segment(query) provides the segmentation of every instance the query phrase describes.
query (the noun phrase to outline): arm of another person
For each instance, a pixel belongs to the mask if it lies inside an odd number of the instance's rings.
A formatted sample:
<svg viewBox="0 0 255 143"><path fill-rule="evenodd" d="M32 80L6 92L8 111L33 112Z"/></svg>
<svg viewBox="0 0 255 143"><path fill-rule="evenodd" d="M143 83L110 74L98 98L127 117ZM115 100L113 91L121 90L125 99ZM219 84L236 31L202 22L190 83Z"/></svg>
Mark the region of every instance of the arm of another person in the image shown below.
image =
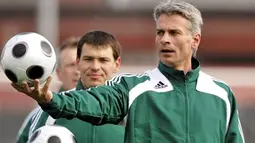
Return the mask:
<svg viewBox="0 0 255 143"><path fill-rule="evenodd" d="M105 86L100 86L91 88L87 90L82 90L70 91L59 93L53 93L53 96L51 100L48 104L39 104L43 110L47 112L54 118L64 118L71 119L76 117L80 119L90 123L99 125L100 124L110 123L117 124L124 118L127 113L128 109L128 89L125 81L122 77L116 82L112 81L107 81Z"/></svg>
<svg viewBox="0 0 255 143"><path fill-rule="evenodd" d="M225 142L228 143L245 143L245 141L243 133L241 124L238 113L238 108L233 92L231 91L230 97L231 109L231 115L229 123L228 130L226 136Z"/></svg>
<svg viewBox="0 0 255 143"><path fill-rule="evenodd" d="M21 127L18 132L18 134L16 138L16 143L27 143L27 142L29 138L29 131L32 123L34 119L33 117L36 112L40 109L42 108L38 107L34 109L28 114L28 115L25 119Z"/></svg>

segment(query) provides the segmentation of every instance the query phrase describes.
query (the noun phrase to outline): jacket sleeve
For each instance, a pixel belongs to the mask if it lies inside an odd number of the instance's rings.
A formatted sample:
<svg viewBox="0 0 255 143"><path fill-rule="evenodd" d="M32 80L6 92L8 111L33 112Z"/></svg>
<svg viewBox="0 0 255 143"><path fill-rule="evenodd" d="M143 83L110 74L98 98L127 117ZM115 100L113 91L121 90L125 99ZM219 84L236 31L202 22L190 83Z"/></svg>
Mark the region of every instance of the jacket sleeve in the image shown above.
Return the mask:
<svg viewBox="0 0 255 143"><path fill-rule="evenodd" d="M39 108L35 108L35 109L31 111L25 119L20 129L19 130L18 134L16 138L16 143L27 143L27 142L29 138L29 133L31 125L33 121L33 117L35 113L39 110Z"/></svg>
<svg viewBox="0 0 255 143"><path fill-rule="evenodd" d="M58 94L53 92L53 97L50 103L45 105L40 105L44 111L48 112L53 118L64 118L71 119L76 117L84 121L89 122L95 125L98 125L108 123L118 124L124 118L127 113L128 109L128 93L126 84L124 80L119 80L119 82L109 82L107 85L95 87L85 90L76 90L64 92Z"/></svg>
<svg viewBox="0 0 255 143"><path fill-rule="evenodd" d="M226 138L225 142L228 143L245 143L245 141L243 133L241 124L238 113L238 107L234 96L232 92L231 93L230 99L231 107L231 113L228 129L226 136Z"/></svg>

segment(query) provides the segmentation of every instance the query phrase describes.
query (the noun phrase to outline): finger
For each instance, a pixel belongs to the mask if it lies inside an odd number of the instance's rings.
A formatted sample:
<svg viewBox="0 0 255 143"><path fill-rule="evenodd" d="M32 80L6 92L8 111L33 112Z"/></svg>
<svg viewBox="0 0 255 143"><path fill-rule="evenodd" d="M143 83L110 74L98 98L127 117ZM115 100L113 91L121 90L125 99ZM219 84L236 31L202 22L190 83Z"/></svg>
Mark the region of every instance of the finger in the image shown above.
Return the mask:
<svg viewBox="0 0 255 143"><path fill-rule="evenodd" d="M39 89L40 83L38 79L35 79L34 82L34 90L39 91Z"/></svg>
<svg viewBox="0 0 255 143"><path fill-rule="evenodd" d="M43 85L43 89L42 89L44 93L48 93L46 92L50 89L49 88L52 78L52 76L49 76L47 79L47 80L44 86Z"/></svg>
<svg viewBox="0 0 255 143"><path fill-rule="evenodd" d="M17 90L18 91L23 92L24 90L22 86L21 88L18 84L12 83L11 83L11 86Z"/></svg>
<svg viewBox="0 0 255 143"><path fill-rule="evenodd" d="M24 91L28 94L30 94L32 91L28 84L26 83L28 82L23 82L22 85L24 89Z"/></svg>
<svg viewBox="0 0 255 143"><path fill-rule="evenodd" d="M15 89L19 87L14 83L11 83L11 86L15 88Z"/></svg>

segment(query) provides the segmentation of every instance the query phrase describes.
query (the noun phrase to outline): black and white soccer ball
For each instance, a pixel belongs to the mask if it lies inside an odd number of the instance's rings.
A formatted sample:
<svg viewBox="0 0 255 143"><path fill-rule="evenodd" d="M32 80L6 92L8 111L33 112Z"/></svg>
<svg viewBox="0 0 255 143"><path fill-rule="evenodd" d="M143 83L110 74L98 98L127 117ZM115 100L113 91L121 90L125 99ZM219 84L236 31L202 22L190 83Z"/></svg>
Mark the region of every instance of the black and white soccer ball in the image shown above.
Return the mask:
<svg viewBox="0 0 255 143"><path fill-rule="evenodd" d="M28 142L29 143L76 143L76 141L75 137L71 131L66 128L62 126L54 125L46 125L44 126L39 128L33 133Z"/></svg>
<svg viewBox="0 0 255 143"><path fill-rule="evenodd" d="M24 80L28 82L29 86L33 86L33 80L38 78L41 84L45 82L48 76L52 75L55 69L56 63L56 55L53 47L49 41L46 38L39 34L31 32L26 32L24 33L20 33L14 36L8 40L3 49L0 58L2 67L6 76L8 77L8 79L15 83L21 84Z"/></svg>

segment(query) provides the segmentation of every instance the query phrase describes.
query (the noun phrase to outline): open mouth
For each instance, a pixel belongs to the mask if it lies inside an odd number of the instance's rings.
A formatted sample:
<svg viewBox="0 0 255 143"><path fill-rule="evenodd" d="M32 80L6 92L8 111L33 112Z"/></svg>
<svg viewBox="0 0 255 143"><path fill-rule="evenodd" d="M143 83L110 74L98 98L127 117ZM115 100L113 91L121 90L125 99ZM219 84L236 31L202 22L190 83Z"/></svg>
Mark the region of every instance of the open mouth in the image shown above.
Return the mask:
<svg viewBox="0 0 255 143"><path fill-rule="evenodd" d="M168 49L164 49L160 51L163 53L172 53L176 51Z"/></svg>

